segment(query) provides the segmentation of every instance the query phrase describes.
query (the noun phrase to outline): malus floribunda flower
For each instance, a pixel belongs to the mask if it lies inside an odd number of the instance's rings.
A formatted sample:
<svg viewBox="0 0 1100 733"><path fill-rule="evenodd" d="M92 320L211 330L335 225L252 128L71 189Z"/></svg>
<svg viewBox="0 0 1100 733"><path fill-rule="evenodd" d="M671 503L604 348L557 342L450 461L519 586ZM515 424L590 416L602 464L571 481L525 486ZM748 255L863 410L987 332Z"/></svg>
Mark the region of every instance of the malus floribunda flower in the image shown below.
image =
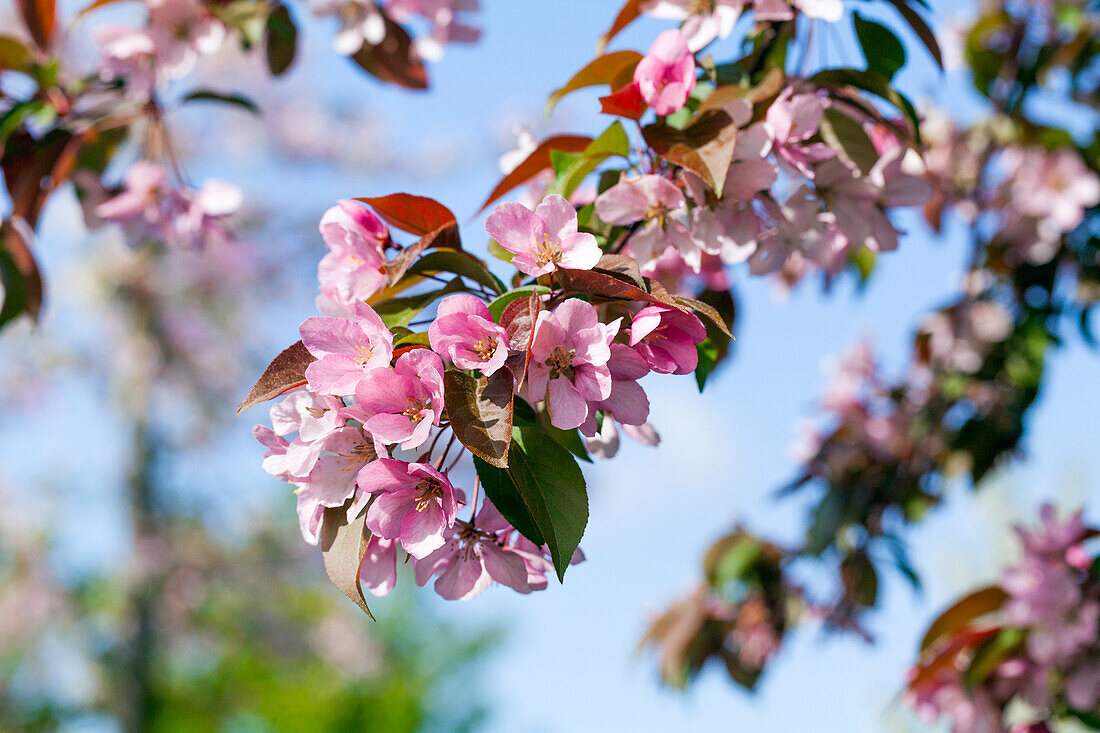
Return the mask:
<svg viewBox="0 0 1100 733"><path fill-rule="evenodd" d="M634 81L643 99L659 115L670 115L683 107L695 85L695 61L684 35L680 30L672 29L663 32L656 38L648 54L638 63L634 73Z"/></svg>
<svg viewBox="0 0 1100 733"><path fill-rule="evenodd" d="M353 201L341 200L338 205L327 210L320 223L320 233L330 251L322 258L318 268L318 277L322 293L318 300L319 304L331 300L340 306L343 312L330 315L341 315L353 312L355 301L364 301L386 285L386 277L382 268L386 264L382 249L389 236L386 226L367 208Z"/></svg>
<svg viewBox="0 0 1100 733"><path fill-rule="evenodd" d="M380 445L400 444L401 449L411 450L419 446L428 438L432 425L438 425L444 405L443 386L443 365L438 355L427 349L414 349L398 358L393 368L386 367L370 370L359 383L355 391L358 405L346 409L345 414L361 421L364 427Z"/></svg>
<svg viewBox="0 0 1100 733"><path fill-rule="evenodd" d="M643 6L643 12L652 17L683 21L681 30L691 51L698 51L717 38L726 38L731 34L736 23L742 12L744 4L743 0L713 0L709 3L696 0L648 0Z"/></svg>
<svg viewBox="0 0 1100 733"><path fill-rule="evenodd" d="M561 195L553 194L548 196L532 211L520 203L506 202L498 205L486 220L485 230L505 249L515 255L511 262L520 271L533 277L553 272L557 266L584 270L594 268L602 254L593 234L579 232L576 210Z"/></svg>
<svg viewBox="0 0 1100 733"><path fill-rule="evenodd" d="M653 371L668 374L687 374L694 371L698 363L698 353L695 346L706 338L706 328L697 316L664 306L652 305L643 309L635 315L630 327L630 343Z"/></svg>
<svg viewBox="0 0 1100 733"><path fill-rule="evenodd" d="M353 395L358 384L370 369L388 366L393 354L393 336L376 312L364 303L356 303L354 319L322 316L311 317L301 324L299 331L304 346L317 360L306 368L306 377L312 391L344 397Z"/></svg>
<svg viewBox="0 0 1100 733"><path fill-rule="evenodd" d="M374 500L367 509L366 526L376 537L399 541L404 549L414 558L423 558L444 545L444 532L454 525L457 509L455 491L447 477L429 465L389 459L379 459L366 465L358 473L357 480L361 495L349 513L353 515L374 494Z"/></svg>
<svg viewBox="0 0 1100 733"><path fill-rule="evenodd" d="M628 225L644 221L644 226L629 237L628 244L631 253L643 268L657 260L669 246L674 246L684 261L697 272L701 261L701 249L685 223L687 216L687 204L683 194L675 184L661 176L651 174L621 181L600 195L595 202L596 212L604 222L617 225Z"/></svg>
<svg viewBox="0 0 1100 733"><path fill-rule="evenodd" d="M486 305L475 296L464 294L457 294L443 299L438 308L436 316L428 331L431 348L441 356L449 360L459 369L477 369L487 376L492 375L503 365L508 356L509 340L507 330L494 322Z"/></svg>

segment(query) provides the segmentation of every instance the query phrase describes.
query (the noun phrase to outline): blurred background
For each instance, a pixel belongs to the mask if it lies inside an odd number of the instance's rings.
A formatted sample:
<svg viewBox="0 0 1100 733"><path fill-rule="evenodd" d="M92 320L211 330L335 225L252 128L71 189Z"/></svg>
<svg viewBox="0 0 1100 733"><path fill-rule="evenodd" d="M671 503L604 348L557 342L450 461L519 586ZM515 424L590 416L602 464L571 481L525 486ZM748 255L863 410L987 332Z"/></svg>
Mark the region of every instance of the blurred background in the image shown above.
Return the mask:
<svg viewBox="0 0 1100 733"><path fill-rule="evenodd" d="M192 105L170 119L192 178L230 180L246 193L240 242L207 251L155 256L130 250L117 230L86 231L75 196L53 196L43 221L39 256L51 282L42 323L19 324L0 343L0 730L165 730L592 731L601 730L922 730L898 702L905 675L926 622L959 592L996 576L1013 558L1011 525L1050 498L1067 508L1100 498L1100 392L1096 356L1074 340L1058 352L1029 427L1025 456L975 495L962 488L910 535L910 551L926 585L919 595L894 575L885 579L885 604L870 622L878 644L824 637L812 625L798 630L753 696L732 687L722 673L708 673L687 693L661 688L652 660L634 650L650 616L693 583L704 548L735 521L780 539L798 537L806 505L772 496L793 471L790 453L799 419L811 414L831 357L866 335L874 337L887 366L903 366L912 328L923 312L949 296L966 262L962 231L933 235L914 217L898 221L909 233L861 291L843 280L828 293L807 284L788 295L736 269L740 297L735 357L699 395L692 379L646 381L663 446L654 450L627 441L616 460L587 469L592 513L583 546L589 561L570 571L567 585L524 597L496 587L470 603L447 603L402 577L397 593L372 604L380 622L372 623L326 582L318 554L299 540L290 488L264 474L250 428L266 419L260 407L235 419L234 408L270 356L296 339L298 323L315 312L316 265L325 248L315 228L322 212L340 198L406 191L438 198L464 219L467 241L479 242L476 210L499 177L498 157L516 146L516 130L592 132L596 93L570 96L545 124L544 98L585 62L620 2L482 0L480 44L450 47L429 92L415 94L377 85L329 50L332 29L324 22L304 23L304 51L290 73L276 82L232 52L205 62L193 86L224 86L226 78L261 105L262 119L221 106ZM938 74L914 52L898 81L911 98L932 102L964 120L983 113L963 77ZM621 37L620 47L645 48L661 25L642 20ZM939 28L968 13L966 4L933 4ZM0 3L0 24L11 22L13 7Z"/></svg>

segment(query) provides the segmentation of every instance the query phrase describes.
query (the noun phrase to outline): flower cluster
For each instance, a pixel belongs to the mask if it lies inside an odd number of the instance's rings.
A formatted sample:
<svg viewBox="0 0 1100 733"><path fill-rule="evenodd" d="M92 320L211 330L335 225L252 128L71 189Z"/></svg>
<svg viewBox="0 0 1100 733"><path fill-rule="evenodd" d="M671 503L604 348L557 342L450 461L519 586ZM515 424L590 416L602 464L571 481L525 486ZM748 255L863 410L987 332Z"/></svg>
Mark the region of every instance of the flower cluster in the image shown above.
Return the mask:
<svg viewBox="0 0 1100 733"><path fill-rule="evenodd" d="M435 590L446 599L472 599L494 580L523 593L547 587L546 573L580 561L579 534L560 538L556 526L524 508L525 494L549 479L527 467L547 460L576 464L559 440L586 457L582 435L597 455L613 456L619 424L647 443L656 444L655 432L648 426L649 402L638 381L650 372L687 375L698 366L697 344L707 338L707 329L689 307L640 280L632 285L610 274L609 268L638 269L629 257L604 254L593 235L579 230L577 210L559 195L549 195L533 210L517 203L501 203L486 220L486 231L511 255L519 277L532 279L509 292L476 258L454 247L455 221L443 207L426 199L397 195L369 200L375 211L355 201L343 200L323 215L319 229L329 250L318 267L320 315L302 322L295 370L302 378L271 411L271 426L257 426L255 436L266 448L264 470L295 485L302 536L312 544L320 543L327 521L359 522L369 538L358 563L362 585L377 596L393 590L399 549L410 558L418 585L435 577ZM446 222L410 246L399 247L385 221L395 206L442 213ZM584 493L579 468L545 489L552 520L576 521L575 507L559 507L553 493L570 488ZM396 299L388 297L450 267L455 275L443 288ZM472 496L451 482L460 458L468 449L475 458L476 474ZM436 304L426 331L411 331L414 316ZM519 497L502 484L502 469ZM415 260L426 244L439 248ZM459 511L469 506L470 519L459 519Z"/></svg>
<svg viewBox="0 0 1100 733"><path fill-rule="evenodd" d="M924 638L921 661L911 671L906 700L921 716L931 720L945 716L956 733L975 733L1004 730L1011 725L1013 731L1049 731L1053 725L1065 720L1095 721L1100 705L1100 583L1094 557L1085 544L1098 533L1085 527L1081 511L1059 521L1052 506L1043 506L1037 529L1017 529L1024 550L1021 561L1004 572L1000 585L977 590L947 610ZM1007 712L1014 703L1027 711Z"/></svg>
<svg viewBox="0 0 1100 733"><path fill-rule="evenodd" d="M387 0L382 4L369 0L314 0L311 7L313 13L319 16L335 16L340 23L340 29L333 41L334 48L340 53L351 56L357 54L366 47L382 47L389 37L391 42L408 38L406 31L396 24L418 19L428 25L428 34L415 39L415 48L424 58L435 61L442 57L445 46L450 43L473 43L480 38L480 30L464 22L462 13L478 11L479 7L477 0Z"/></svg>

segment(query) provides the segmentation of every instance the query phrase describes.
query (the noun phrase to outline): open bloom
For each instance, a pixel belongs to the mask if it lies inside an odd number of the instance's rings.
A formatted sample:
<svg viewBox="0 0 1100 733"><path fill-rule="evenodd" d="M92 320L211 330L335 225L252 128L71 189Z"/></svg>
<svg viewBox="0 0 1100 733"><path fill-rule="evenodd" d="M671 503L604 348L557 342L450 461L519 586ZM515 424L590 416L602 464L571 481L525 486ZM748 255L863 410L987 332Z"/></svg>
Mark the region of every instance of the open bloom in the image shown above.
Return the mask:
<svg viewBox="0 0 1100 733"><path fill-rule="evenodd" d="M815 94L795 94L789 87L768 108L765 123L772 136L775 151L781 161L808 178L813 179L814 173L810 165L835 156L835 152L828 144L807 142L817 131L824 112L822 100Z"/></svg>
<svg viewBox="0 0 1100 733"><path fill-rule="evenodd" d="M136 99L142 100L150 97L157 85L156 41L149 33L126 26L106 26L95 29L92 33L92 38L101 47L102 57L99 66L99 76L106 81L124 80L126 94Z"/></svg>
<svg viewBox="0 0 1100 733"><path fill-rule="evenodd" d="M544 199L533 211L519 203L507 202L498 205L486 220L485 230L505 249L515 255L511 263L526 275L537 276L550 273L558 266L573 269L592 269L603 255L593 234L579 232L576 210L561 195L553 194Z"/></svg>
<svg viewBox="0 0 1100 733"><path fill-rule="evenodd" d="M399 541L404 549L414 558L423 558L444 545L444 533L454 525L457 509L455 490L445 475L428 465L389 459L380 459L367 464L358 472L357 481L361 494L349 513L354 516L373 494L375 498L367 510L366 527L377 537Z"/></svg>
<svg viewBox="0 0 1100 733"><path fill-rule="evenodd" d="M331 300L340 306L340 312L329 315L341 315L352 312L356 301L364 301L383 287L385 283L383 247L389 236L387 228L370 210L354 201L340 200L337 205L326 211L320 222L320 232L330 251L319 261L318 276L322 293L318 303Z"/></svg>
<svg viewBox="0 0 1100 733"><path fill-rule="evenodd" d="M428 349L414 349L398 358L393 368L386 367L371 370L359 383L355 392L358 405L347 409L345 414L361 421L365 429L382 445L399 444L402 449L415 449L427 439L432 425L438 425L444 404L443 387L443 366L439 356Z"/></svg>
<svg viewBox="0 0 1100 733"><path fill-rule="evenodd" d="M357 472L364 466L378 458L372 442L358 427L343 427L329 433L317 443L321 448L315 462L307 477L301 481L302 486L298 495L306 494L327 508L340 506L355 493Z"/></svg>
<svg viewBox="0 0 1100 733"><path fill-rule="evenodd" d="M630 331L630 343L653 371L666 374L688 374L695 370L699 361L696 345L706 339L706 328L697 316L664 306L652 305L641 310L633 319Z"/></svg>
<svg viewBox="0 0 1100 733"><path fill-rule="evenodd" d="M303 345L317 360L306 368L306 377L312 391L340 396L352 396L358 384L370 369L388 366L393 354L393 336L374 310L364 303L356 303L354 319L322 316L312 317L303 322L299 329Z"/></svg>
<svg viewBox="0 0 1100 733"><path fill-rule="evenodd" d="M643 6L644 13L657 18L683 21L681 31L686 39L688 47L693 52L698 51L717 38L728 38L743 10L744 0L652 0L648 0Z"/></svg>
<svg viewBox="0 0 1100 733"><path fill-rule="evenodd" d="M193 70L199 54L209 55L216 52L221 46L226 36L225 26L207 10L199 0L146 0L149 10L149 34L155 40L160 71L168 78L180 78Z"/></svg>
<svg viewBox="0 0 1100 733"><path fill-rule="evenodd" d="M412 560L416 583L423 587L432 576L438 576L434 585L436 592L446 600L469 600L484 591L494 580L521 593L528 593L533 589L528 581L529 575L525 557L506 544L507 537L514 531L486 500L473 523L458 520L446 544L425 558Z"/></svg>
<svg viewBox="0 0 1100 733"><path fill-rule="evenodd" d="M369 541L366 552L360 568L360 579L362 586L375 596L381 597L389 594L396 587L396 566L398 541L386 539L377 536L372 536Z"/></svg>
<svg viewBox="0 0 1100 733"><path fill-rule="evenodd" d="M560 429L573 429L584 423L589 414L589 403L606 399L611 395L612 379L607 363L610 358L610 344L619 329L619 319L610 324L600 324L595 308L587 302L575 298L566 300L551 312L544 311L539 314L534 329L528 375L529 396L536 401L546 400L552 424Z"/></svg>
<svg viewBox="0 0 1100 733"><path fill-rule="evenodd" d="M106 220L125 222L139 219L152 228L162 223L162 200L177 194L169 182L167 171L159 164L143 160L135 163L128 169L124 179L123 190L115 196L96 207L95 214Z"/></svg>
<svg viewBox="0 0 1100 733"><path fill-rule="evenodd" d="M662 32L657 36L648 54L638 63L634 73L634 80L642 97L658 115L669 115L683 107L696 83L694 58L683 33L679 30L673 29Z"/></svg>
<svg viewBox="0 0 1100 733"><path fill-rule="evenodd" d="M650 371L648 364L635 350L623 344L611 344L610 349L611 355L608 362L608 367L612 381L612 387L609 395L606 399L590 403L587 419L580 427L583 434L593 438L597 433L596 411L602 411L604 425L618 421L625 425L639 426L644 424L648 418L650 406L646 394L637 381Z"/></svg>
<svg viewBox="0 0 1100 733"><path fill-rule="evenodd" d="M1033 148L1022 152L1012 151L1008 158L1012 167L1009 206L1021 214L1037 218L1040 223L1040 233L1054 237L1074 229L1083 221L1085 210L1100 203L1100 178L1085 165L1076 151L1069 149L1060 149L1053 152Z"/></svg>
<svg viewBox="0 0 1100 733"><path fill-rule="evenodd" d="M430 345L435 352L448 359L459 369L477 369L487 376L492 375L504 364L509 352L509 338L506 330L494 322L488 309L482 301L472 295L456 294L442 300L428 332Z"/></svg>
<svg viewBox="0 0 1100 733"><path fill-rule="evenodd" d="M683 194L677 186L662 176L651 174L621 181L600 195L595 202L596 212L604 222L617 225L630 225L640 221L645 224L629 238L628 245L631 253L644 268L658 259L669 246L675 247L684 261L698 272L701 260L701 250L686 224L687 204Z"/></svg>

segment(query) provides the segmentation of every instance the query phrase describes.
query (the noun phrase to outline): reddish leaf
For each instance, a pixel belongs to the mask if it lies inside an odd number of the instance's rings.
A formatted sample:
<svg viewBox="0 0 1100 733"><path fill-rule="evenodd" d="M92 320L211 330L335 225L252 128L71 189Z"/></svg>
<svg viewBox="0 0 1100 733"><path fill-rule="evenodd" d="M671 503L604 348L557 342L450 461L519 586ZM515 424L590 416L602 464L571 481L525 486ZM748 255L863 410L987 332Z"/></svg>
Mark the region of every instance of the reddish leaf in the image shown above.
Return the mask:
<svg viewBox="0 0 1100 733"><path fill-rule="evenodd" d="M403 27L384 15L385 25L385 36L380 44L374 45L365 43L362 48L351 57L356 64L383 82L390 83L410 89L422 90L428 88L427 72L414 46L412 38Z"/></svg>
<svg viewBox="0 0 1100 733"><path fill-rule="evenodd" d="M592 137L576 135L558 135L543 140L534 151L500 181L478 211L483 211L495 201L516 187L530 180L544 170L552 166L550 155L551 149L569 153L582 153L592 141Z"/></svg>
<svg viewBox="0 0 1100 733"><path fill-rule="evenodd" d="M634 83L630 83L610 95L598 98L601 103L601 111L606 114L623 117L637 121L643 116L648 107L640 92L638 86Z"/></svg>
<svg viewBox="0 0 1100 733"><path fill-rule="evenodd" d="M642 58L641 54L635 51L623 50L597 57L579 71L562 87L553 92L548 99L545 114L548 117L560 99L572 91L588 87L607 84L614 90L631 82L634 69Z"/></svg>
<svg viewBox="0 0 1100 733"><path fill-rule="evenodd" d="M393 354L393 360L396 361L401 356L412 351L419 349L426 349L430 347L419 343L410 343L395 348Z"/></svg>
<svg viewBox="0 0 1100 733"><path fill-rule="evenodd" d="M292 389L306 384L305 372L307 366L315 360L299 340L279 354L269 365L237 409L237 414L254 405L271 399Z"/></svg>
<svg viewBox="0 0 1100 733"><path fill-rule="evenodd" d="M699 113L682 129L674 128L661 121L645 126L642 132L647 143L665 160L683 167L699 175L714 191L720 195L731 160L737 137L737 129L732 119L725 111L718 109Z"/></svg>
<svg viewBox="0 0 1100 733"><path fill-rule="evenodd" d="M3 285L2 304L0 308L0 328L24 313L37 320L43 300L43 285L41 275L30 247L33 232L25 221L17 219L0 222L0 281Z"/></svg>
<svg viewBox="0 0 1100 733"><path fill-rule="evenodd" d="M388 282L391 287L397 284L425 250L434 247L443 247L458 248L458 228L456 224L451 223L426 234L414 243L404 248L389 262L385 266Z"/></svg>
<svg viewBox="0 0 1100 733"><path fill-rule="evenodd" d="M444 375L444 392L447 415L455 436L470 452L496 468L507 468L513 421L513 377L508 368L504 366L489 377L476 378L456 369L447 370Z"/></svg>
<svg viewBox="0 0 1100 733"><path fill-rule="evenodd" d="M33 228L50 192L61 183L71 170L79 146L75 149L71 147L74 137L66 131L56 129L37 140L23 130L18 130L9 137L3 148L3 156L0 160L6 186L12 202L12 216L24 218Z"/></svg>
<svg viewBox="0 0 1100 733"><path fill-rule="evenodd" d="M122 0L96 0L80 10L76 17L79 18L86 14L99 8L108 5L121 1Z"/></svg>
<svg viewBox="0 0 1100 733"><path fill-rule="evenodd" d="M1000 609L1007 597L1005 591L997 586L987 586L971 593L958 600L935 619L929 627L921 641L920 648L922 652L928 649L939 640L963 628L975 619Z"/></svg>
<svg viewBox="0 0 1100 733"><path fill-rule="evenodd" d="M585 294L591 297L613 300L626 300L664 305L681 310L686 309L676 302L666 293L647 291L614 275L593 270L576 270L560 268L554 273L558 280L566 291Z"/></svg>
<svg viewBox="0 0 1100 733"><path fill-rule="evenodd" d="M524 380L530 356L530 347L535 323L542 308L542 302L538 294L533 293L526 298L519 298L509 303L505 308L500 319L500 324L508 332L511 355L506 363L514 376L517 384Z"/></svg>
<svg viewBox="0 0 1100 733"><path fill-rule="evenodd" d="M44 52L49 51L56 27L56 9L55 0L17 0L17 4L25 24L37 46Z"/></svg>
<svg viewBox="0 0 1100 733"><path fill-rule="evenodd" d="M646 284L636 260L632 257L620 254L603 254L594 269L626 279L644 289Z"/></svg>
<svg viewBox="0 0 1100 733"><path fill-rule="evenodd" d="M391 225L401 230L420 236L428 235L449 225L457 225L456 217L447 207L430 198L404 193L397 193L380 197L364 197L356 199L370 205L381 218Z"/></svg>
<svg viewBox="0 0 1100 733"><path fill-rule="evenodd" d="M620 10L608 31L600 38L597 44L597 53L602 53L610 41L627 26L640 15L644 0L628 0Z"/></svg>
<svg viewBox="0 0 1100 733"><path fill-rule="evenodd" d="M362 511L349 522L347 516L350 501L343 506L327 508L323 513L319 542L326 572L335 586L365 612L369 618L374 619L363 594L359 579L362 564L372 537L365 527L366 512Z"/></svg>
<svg viewBox="0 0 1100 733"><path fill-rule="evenodd" d="M20 40L9 36L0 36L0 70L9 70L25 72L30 70L32 60L30 52Z"/></svg>
<svg viewBox="0 0 1100 733"><path fill-rule="evenodd" d="M785 76L781 68L772 68L757 85L750 87L743 87L739 85L724 85L716 87L701 103L698 112L721 108L735 99L744 99L753 105L778 95L782 89L785 81Z"/></svg>
<svg viewBox="0 0 1100 733"><path fill-rule="evenodd" d="M959 668L958 659L961 653L968 652L998 635L1002 629L997 626L981 629L967 629L955 635L930 658L921 663L910 671L908 685L910 690L917 690L929 683L935 683L942 672Z"/></svg>
<svg viewBox="0 0 1100 733"><path fill-rule="evenodd" d="M719 312L713 306L701 301L683 296L673 295L672 298L678 304L694 311L705 317L723 332L730 339L734 338L725 320Z"/></svg>

